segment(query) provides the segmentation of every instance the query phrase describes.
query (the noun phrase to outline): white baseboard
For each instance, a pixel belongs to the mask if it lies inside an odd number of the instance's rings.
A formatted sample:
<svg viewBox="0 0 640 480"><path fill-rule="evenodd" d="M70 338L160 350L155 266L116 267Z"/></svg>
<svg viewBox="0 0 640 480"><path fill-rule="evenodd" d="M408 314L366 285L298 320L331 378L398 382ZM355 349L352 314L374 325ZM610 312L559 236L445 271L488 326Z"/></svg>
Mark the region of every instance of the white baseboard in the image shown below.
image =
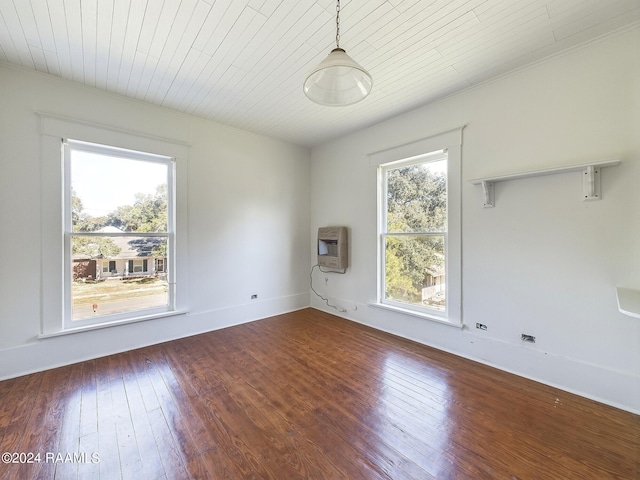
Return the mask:
<svg viewBox="0 0 640 480"><path fill-rule="evenodd" d="M125 324L101 329L41 339L37 339L38 332L34 332L34 342L0 351L0 380L7 379L118 353L249 322L309 307L309 294L305 292L288 296L202 312L193 312L177 316L160 318L142 322Z"/></svg>
<svg viewBox="0 0 640 480"><path fill-rule="evenodd" d="M342 299L331 298L331 303L339 308L328 308L326 304L316 298L312 298L311 307L325 312L465 358L602 403L640 415L640 376L581 361L565 356L541 351L522 344L514 344L481 336L464 329L455 329L425 320L407 319L403 315L369 307L368 305Z"/></svg>
<svg viewBox="0 0 640 480"><path fill-rule="evenodd" d="M345 300L333 300L344 312L330 308L314 299L312 307L377 329L569 392L640 415L640 377L630 374L579 361L565 356L550 354L520 345L483 338L465 331L435 324L421 330L422 336L410 327L411 323L393 313L371 308L367 305ZM18 347L0 350L0 381L49 369L241 324L309 307L309 294L303 293L285 297L203 312L198 312L98 330L37 340Z"/></svg>

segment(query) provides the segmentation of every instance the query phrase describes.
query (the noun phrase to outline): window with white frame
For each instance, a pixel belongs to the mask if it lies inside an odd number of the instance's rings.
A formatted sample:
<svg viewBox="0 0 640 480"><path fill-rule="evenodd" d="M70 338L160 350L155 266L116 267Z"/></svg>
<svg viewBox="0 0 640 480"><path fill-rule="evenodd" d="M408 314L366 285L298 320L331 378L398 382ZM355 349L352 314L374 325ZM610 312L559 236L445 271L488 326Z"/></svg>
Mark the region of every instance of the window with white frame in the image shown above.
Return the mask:
<svg viewBox="0 0 640 480"><path fill-rule="evenodd" d="M445 152L437 152L414 159L382 165L384 221L381 234L381 251L383 259L383 301L398 303L440 313L445 311L446 301L446 254L447 232L447 157Z"/></svg>
<svg viewBox="0 0 640 480"><path fill-rule="evenodd" d="M46 240L41 243L41 258L46 258L41 267L41 338L127 323L183 314L188 311L188 298L185 280L188 276L188 257L187 185L189 145L182 141L122 129L116 126L100 125L39 112L41 135L40 193L42 214L40 220L42 235ZM160 221L161 214L137 223L132 220L148 209L149 199L160 200L163 195L156 187L166 182L166 225ZM130 289L122 312L109 305L111 292L100 292L90 287L114 287L120 283ZM81 170L89 160L79 157L90 153L96 162L82 182ZM112 197L113 202L94 202L91 190L107 189L100 195L104 198ZM129 273L129 260L143 260L142 272ZM157 272L153 269L155 257L163 259L164 272ZM162 180L157 182L154 165L160 165ZM126 211L130 213L128 221L114 221ZM163 281L167 292L158 291L158 280ZM161 201L154 206L156 212L165 209ZM71 158L74 150L79 160L72 165ZM113 216L114 206L123 208ZM130 195L123 203L122 194ZM126 162L118 167L118 160Z"/></svg>
<svg viewBox="0 0 640 480"><path fill-rule="evenodd" d="M69 327L120 320L172 310L174 303L171 270L165 270L161 276L147 268L158 259L166 259L171 263L175 238L174 215L174 159L170 157L70 139L64 141L64 213L65 303L65 324Z"/></svg>
<svg viewBox="0 0 640 480"><path fill-rule="evenodd" d="M461 277L460 176L461 128L439 135L371 154L370 161L378 170L378 252L379 256L377 305L394 310L458 326L461 326Z"/></svg>

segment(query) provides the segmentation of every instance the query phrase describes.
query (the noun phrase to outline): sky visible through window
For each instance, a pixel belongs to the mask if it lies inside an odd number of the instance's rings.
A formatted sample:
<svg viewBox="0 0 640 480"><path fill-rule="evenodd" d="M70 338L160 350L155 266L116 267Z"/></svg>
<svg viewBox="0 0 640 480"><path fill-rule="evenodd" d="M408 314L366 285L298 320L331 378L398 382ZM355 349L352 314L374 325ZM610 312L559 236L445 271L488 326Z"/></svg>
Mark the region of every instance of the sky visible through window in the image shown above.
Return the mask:
<svg viewBox="0 0 640 480"><path fill-rule="evenodd" d="M155 163L108 156L75 150L71 154L72 187L82 202L83 212L94 217L104 216L123 205L133 205L136 193L151 194L155 193L158 185L167 184L167 166Z"/></svg>
<svg viewBox="0 0 640 480"><path fill-rule="evenodd" d="M424 164L424 168L430 171L435 174L446 174L447 170L447 161L445 160L438 160L440 161L435 161L429 162Z"/></svg>

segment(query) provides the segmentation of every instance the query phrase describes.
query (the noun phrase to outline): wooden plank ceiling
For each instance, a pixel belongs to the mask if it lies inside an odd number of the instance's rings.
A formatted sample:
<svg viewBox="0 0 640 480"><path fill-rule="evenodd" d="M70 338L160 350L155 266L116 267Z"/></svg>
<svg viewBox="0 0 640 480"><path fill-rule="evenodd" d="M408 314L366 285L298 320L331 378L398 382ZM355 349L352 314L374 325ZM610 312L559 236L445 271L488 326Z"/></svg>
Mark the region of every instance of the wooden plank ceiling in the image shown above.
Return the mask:
<svg viewBox="0 0 640 480"><path fill-rule="evenodd" d="M329 0L0 0L0 62L17 65L300 145L312 146L390 117L592 39L640 22L640 0L342 0L340 45L373 75L373 92L365 101L350 107L324 107L310 103L301 90L306 73L335 47L335 1Z"/></svg>

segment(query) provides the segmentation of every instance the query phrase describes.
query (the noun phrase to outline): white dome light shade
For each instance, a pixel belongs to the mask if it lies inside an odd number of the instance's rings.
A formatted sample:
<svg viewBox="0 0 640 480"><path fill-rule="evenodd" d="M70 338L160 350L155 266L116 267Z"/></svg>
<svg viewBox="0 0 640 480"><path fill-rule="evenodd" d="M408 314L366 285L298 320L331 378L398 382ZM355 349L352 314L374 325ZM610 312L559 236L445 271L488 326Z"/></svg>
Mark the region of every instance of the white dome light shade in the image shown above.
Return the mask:
<svg viewBox="0 0 640 480"><path fill-rule="evenodd" d="M308 76L303 85L304 92L308 98L316 103L327 106L341 106L354 104L364 99L371 92L373 81L371 75L362 67L345 53L342 48L335 48Z"/></svg>

